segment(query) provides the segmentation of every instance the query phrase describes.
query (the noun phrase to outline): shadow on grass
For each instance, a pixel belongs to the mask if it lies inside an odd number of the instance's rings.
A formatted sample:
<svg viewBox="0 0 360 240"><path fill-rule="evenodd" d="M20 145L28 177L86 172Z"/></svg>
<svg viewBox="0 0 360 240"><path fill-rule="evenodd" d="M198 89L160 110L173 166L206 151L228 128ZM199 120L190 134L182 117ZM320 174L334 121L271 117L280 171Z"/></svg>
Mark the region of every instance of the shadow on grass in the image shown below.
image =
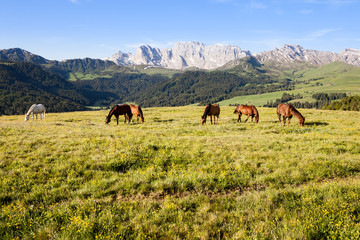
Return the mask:
<svg viewBox="0 0 360 240"><path fill-rule="evenodd" d="M303 125L308 126L326 126L330 124L326 122L317 121L313 121L315 122L305 122L305 124Z"/></svg>
<svg viewBox="0 0 360 240"><path fill-rule="evenodd" d="M153 121L156 122L172 122L175 120L173 119L166 119L154 118Z"/></svg>

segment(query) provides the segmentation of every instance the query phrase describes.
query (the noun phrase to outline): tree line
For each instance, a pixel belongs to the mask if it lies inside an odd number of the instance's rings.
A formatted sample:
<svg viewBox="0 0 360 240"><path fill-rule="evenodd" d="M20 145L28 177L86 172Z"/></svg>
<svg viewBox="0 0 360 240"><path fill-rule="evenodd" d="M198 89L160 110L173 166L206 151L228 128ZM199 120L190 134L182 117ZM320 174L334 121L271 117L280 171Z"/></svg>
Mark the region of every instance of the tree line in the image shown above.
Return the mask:
<svg viewBox="0 0 360 240"><path fill-rule="evenodd" d="M344 98L346 97L346 93L316 93L312 95L312 99L313 98L317 100L314 102L291 102L292 105L298 108L315 108L320 109L324 107L325 105L330 104L331 101ZM266 107L276 107L281 103L287 103L290 101L297 99L301 99L304 97L300 94L293 94L283 93L282 97L279 99L274 100L276 101L269 101L263 106Z"/></svg>

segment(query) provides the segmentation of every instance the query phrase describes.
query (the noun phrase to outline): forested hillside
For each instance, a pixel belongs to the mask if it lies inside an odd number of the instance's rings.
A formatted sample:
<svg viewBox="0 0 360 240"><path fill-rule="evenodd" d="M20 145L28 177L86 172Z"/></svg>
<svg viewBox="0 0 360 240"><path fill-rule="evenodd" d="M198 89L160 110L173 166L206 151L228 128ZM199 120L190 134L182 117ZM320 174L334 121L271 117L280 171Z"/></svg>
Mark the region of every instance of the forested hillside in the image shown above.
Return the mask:
<svg viewBox="0 0 360 240"><path fill-rule="evenodd" d="M323 109L334 110L343 110L356 111L360 111L360 96L350 96L338 101L335 101L324 106Z"/></svg>
<svg viewBox="0 0 360 240"><path fill-rule="evenodd" d="M75 89L71 83L54 74L48 73L38 66L31 63L8 63L2 62L0 65L0 114L22 114L34 103L43 103L49 112L60 112L67 111L84 110L86 105L91 103L90 99L86 97L81 93Z"/></svg>
<svg viewBox="0 0 360 240"><path fill-rule="evenodd" d="M0 114L22 114L34 103L46 103L47 111L56 112L84 110L86 106L97 106L110 107L118 103L133 102L144 107L171 106L180 106L192 104L197 104L201 105L234 99L225 105L237 103L250 103L260 97L266 99L262 105L273 107L280 102L291 102L299 108L319 108L333 100L346 95L345 92L357 93L359 77L359 68L345 64L333 63L329 66L315 67L309 67L305 64L286 66L261 65L253 58L247 57L228 64L221 69L209 71L196 69L185 71L172 71L153 68L149 72L145 66L127 67L116 66L108 61L92 59L78 59L61 62L48 62L37 65L29 62L0 62ZM249 96L247 100L237 100L238 96L242 97ZM332 98L331 94L338 94L336 98ZM329 99L324 99L320 96L329 96ZM20 53L16 51L10 57ZM42 59L34 56L30 59ZM318 96L322 99L317 99L317 94L324 94ZM289 96L280 97L284 94Z"/></svg>

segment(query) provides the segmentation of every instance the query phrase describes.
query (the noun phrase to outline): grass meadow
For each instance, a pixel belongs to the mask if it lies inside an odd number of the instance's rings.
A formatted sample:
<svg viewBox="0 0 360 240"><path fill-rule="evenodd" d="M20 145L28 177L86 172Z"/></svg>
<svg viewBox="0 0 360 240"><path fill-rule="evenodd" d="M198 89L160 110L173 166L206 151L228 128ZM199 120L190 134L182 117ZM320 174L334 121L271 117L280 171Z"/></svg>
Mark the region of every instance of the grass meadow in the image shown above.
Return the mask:
<svg viewBox="0 0 360 240"><path fill-rule="evenodd" d="M200 118L204 107L188 106L189 107L144 108L145 123L119 124L113 118L109 125L104 124L108 110L47 114L45 120L24 122L24 116L0 116L0 236L4 239L360 239L360 112L299 109L306 118L305 127L300 127L295 117L289 127L281 127L277 121L276 109L258 108L260 115L260 123L237 123L233 107L222 106L219 123L215 125L200 125Z"/></svg>

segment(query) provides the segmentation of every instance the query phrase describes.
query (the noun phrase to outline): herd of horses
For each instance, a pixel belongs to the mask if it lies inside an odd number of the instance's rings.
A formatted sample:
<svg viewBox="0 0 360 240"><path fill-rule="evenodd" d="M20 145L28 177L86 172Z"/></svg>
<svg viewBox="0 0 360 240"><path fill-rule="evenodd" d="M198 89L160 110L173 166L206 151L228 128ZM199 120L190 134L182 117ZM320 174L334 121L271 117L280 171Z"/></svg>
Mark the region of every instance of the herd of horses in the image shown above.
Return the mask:
<svg viewBox="0 0 360 240"><path fill-rule="evenodd" d="M117 121L117 126L119 122L119 117L120 115L124 115L124 122L125 124L127 120L129 124L131 121L134 114L137 118L137 122L139 121L139 117L142 124L144 122L144 118L142 110L140 106L124 104L120 104L122 105L116 105L111 109L109 113L106 117L105 123L107 124L111 121L111 117L114 115Z"/></svg>
<svg viewBox="0 0 360 240"><path fill-rule="evenodd" d="M137 118L138 123L139 117L142 124L144 121L144 116L142 110L140 106L124 104L119 104L114 106L106 117L105 122L107 125L111 120L112 116L115 116L118 126L119 120L119 116L124 114L124 123L130 123L134 114ZM284 127L288 118L288 126L290 125L290 121L294 115L297 119L298 118L300 126L304 126L305 118L301 114L295 107L290 104L279 104L277 108L277 115L281 126L281 117L283 117L283 123ZM251 123L255 117L255 123L259 123L259 115L258 111L254 105L238 105L233 113L238 113L238 118L237 122L241 122L241 115L247 115L245 122L251 117ZM206 123L207 116L209 116L211 124L219 122L218 121L220 113L220 109L219 105L215 104L208 104L205 108L202 116L201 117L201 125ZM41 104L33 104L25 115L25 121L28 121L31 114L34 121L34 114L37 120L37 115L40 114L40 119L45 118L45 114L46 108Z"/></svg>
<svg viewBox="0 0 360 240"><path fill-rule="evenodd" d="M294 116L298 118L300 126L304 126L305 119L297 109L293 105L289 104L279 104L277 108L277 113L280 124L282 126L281 119L281 115L283 118L283 123L284 127L288 118L288 126L290 125L290 121L292 118ZM238 118L237 122L241 121L241 115L247 115L245 122L251 117L251 121L252 123L255 116L255 123L258 123L259 119L259 114L257 108L253 105L238 105L233 113L238 113ZM207 116L211 116L210 117L211 124L213 124L212 117L214 120L214 125L218 120L220 112L220 107L216 104L209 104L205 107L203 115L201 118L201 122L202 124L206 123ZM215 121L215 116L216 118L217 121Z"/></svg>

